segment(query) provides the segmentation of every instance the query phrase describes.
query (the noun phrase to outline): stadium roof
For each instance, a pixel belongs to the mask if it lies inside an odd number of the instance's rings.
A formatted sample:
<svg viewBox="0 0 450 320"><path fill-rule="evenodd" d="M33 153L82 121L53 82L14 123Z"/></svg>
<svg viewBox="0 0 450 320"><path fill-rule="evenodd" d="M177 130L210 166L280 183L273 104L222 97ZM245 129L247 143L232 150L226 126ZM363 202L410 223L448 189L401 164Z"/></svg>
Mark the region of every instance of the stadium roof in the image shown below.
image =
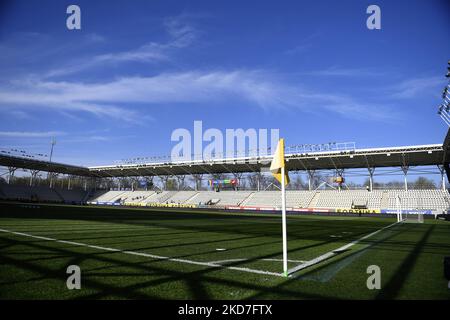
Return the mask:
<svg viewBox="0 0 450 320"><path fill-rule="evenodd" d="M286 154L286 165L288 170L313 170L381 167L422 166L443 164L444 158L444 152L442 144L386 148L358 149L351 151L341 151L319 152L299 154ZM256 172L270 167L271 155L262 157L245 157L209 160L204 161L200 160L177 162L115 165L90 167L91 172L101 172L111 176L132 176L155 175L183 175L187 174Z"/></svg>
<svg viewBox="0 0 450 320"><path fill-rule="evenodd" d="M0 164L1 166L25 169L59 173L64 174L76 175L83 176L97 176L92 172L87 167L77 166L41 160L26 158L18 156L15 156L0 154Z"/></svg>
<svg viewBox="0 0 450 320"><path fill-rule="evenodd" d="M6 155L0 155L0 165L10 167L52 172L75 175L95 177L155 176L174 175L229 173L255 172L267 170L270 165L271 156L255 157L243 157L209 160L202 160L132 164L126 164L84 167ZM312 170L387 167L418 166L440 165L449 162L448 156L441 144L428 145L362 149L347 151L335 151L286 154L286 165L288 170Z"/></svg>

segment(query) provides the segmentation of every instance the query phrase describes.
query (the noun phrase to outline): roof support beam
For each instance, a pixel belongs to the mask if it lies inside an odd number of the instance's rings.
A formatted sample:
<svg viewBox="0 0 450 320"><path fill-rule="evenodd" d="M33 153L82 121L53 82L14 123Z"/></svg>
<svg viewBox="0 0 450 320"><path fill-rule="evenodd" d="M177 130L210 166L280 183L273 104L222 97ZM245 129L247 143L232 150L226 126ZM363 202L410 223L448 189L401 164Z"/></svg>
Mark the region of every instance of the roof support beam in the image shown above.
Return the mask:
<svg viewBox="0 0 450 320"><path fill-rule="evenodd" d="M369 191L373 191L373 176L375 171L375 167L368 167L369 177Z"/></svg>
<svg viewBox="0 0 450 320"><path fill-rule="evenodd" d="M30 170L31 173L30 177L30 181L29 186L32 187L33 185L33 183L37 176L39 172L39 170Z"/></svg>
<svg viewBox="0 0 450 320"><path fill-rule="evenodd" d="M15 171L18 169L15 167L8 167L8 174L9 172L7 182L8 184L12 183L12 181L14 177Z"/></svg>
<svg viewBox="0 0 450 320"><path fill-rule="evenodd" d="M315 170L306 170L308 175L308 187L310 192L312 189L312 179L313 179L315 174Z"/></svg>
<svg viewBox="0 0 450 320"><path fill-rule="evenodd" d="M405 165L401 167L404 174L404 185L405 191L408 191L407 172L408 174L409 166Z"/></svg>

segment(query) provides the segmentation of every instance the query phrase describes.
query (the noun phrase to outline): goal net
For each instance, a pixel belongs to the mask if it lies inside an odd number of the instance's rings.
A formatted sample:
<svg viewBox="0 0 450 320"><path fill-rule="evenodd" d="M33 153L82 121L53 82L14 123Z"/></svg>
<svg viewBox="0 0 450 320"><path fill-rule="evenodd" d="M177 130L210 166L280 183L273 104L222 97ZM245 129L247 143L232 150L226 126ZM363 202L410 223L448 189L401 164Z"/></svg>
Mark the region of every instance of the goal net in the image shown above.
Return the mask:
<svg viewBox="0 0 450 320"><path fill-rule="evenodd" d="M403 211L402 204L402 200L399 195L397 195L395 200L395 204L397 208L397 221L400 222L419 223L423 223L423 213L418 213L420 212L414 213L407 213L409 212L404 213Z"/></svg>
<svg viewBox="0 0 450 320"><path fill-rule="evenodd" d="M408 223L423 223L424 221L423 214L421 213L413 213L415 214L408 213L404 213L402 214L401 215L402 221Z"/></svg>
<svg viewBox="0 0 450 320"><path fill-rule="evenodd" d="M397 195L396 198L397 222L417 223L423 223L424 221L423 213L418 213L420 212L414 213L404 213L402 209L402 203L401 199L399 195Z"/></svg>

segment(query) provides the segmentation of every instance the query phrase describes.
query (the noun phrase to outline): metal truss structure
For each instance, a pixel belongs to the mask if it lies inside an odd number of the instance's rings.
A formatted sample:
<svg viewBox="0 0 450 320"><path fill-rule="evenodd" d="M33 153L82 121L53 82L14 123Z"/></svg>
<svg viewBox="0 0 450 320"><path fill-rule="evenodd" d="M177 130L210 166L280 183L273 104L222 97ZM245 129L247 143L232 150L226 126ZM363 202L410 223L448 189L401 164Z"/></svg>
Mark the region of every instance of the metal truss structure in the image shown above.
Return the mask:
<svg viewBox="0 0 450 320"><path fill-rule="evenodd" d="M85 167L6 155L0 155L0 165L11 168L18 168L89 177L114 177L183 175L204 174L263 172L270 166L271 156L257 157L244 157L176 162L165 162L142 164L131 164ZM406 169L415 166L431 166L444 165L449 162L448 155L442 144L383 148L359 149L348 151L340 151L301 153L292 153L286 154L286 166L289 171L327 170L393 167L398 167Z"/></svg>

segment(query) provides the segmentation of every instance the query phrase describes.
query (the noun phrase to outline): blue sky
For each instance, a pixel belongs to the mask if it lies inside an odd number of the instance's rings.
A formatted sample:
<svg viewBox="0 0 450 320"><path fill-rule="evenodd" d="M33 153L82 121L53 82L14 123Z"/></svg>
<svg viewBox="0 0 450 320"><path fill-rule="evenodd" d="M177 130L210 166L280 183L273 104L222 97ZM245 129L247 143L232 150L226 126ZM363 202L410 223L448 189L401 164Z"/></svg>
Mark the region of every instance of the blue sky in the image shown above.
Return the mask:
<svg viewBox="0 0 450 320"><path fill-rule="evenodd" d="M354 141L357 147L371 147L442 143L447 128L436 113L446 81L445 75L450 49L448 34L450 30L447 1L320 1L5 1L0 6L0 148L21 148L34 153L49 153L51 136L56 138L54 161L86 165L107 164L119 159L141 156L168 155L174 144L169 138L175 128L193 129L193 120L202 120L205 128L231 129L240 128L279 128L288 145ZM66 29L66 7L71 4L80 5L82 30ZM368 30L366 9L372 3L381 7L381 30Z"/></svg>

